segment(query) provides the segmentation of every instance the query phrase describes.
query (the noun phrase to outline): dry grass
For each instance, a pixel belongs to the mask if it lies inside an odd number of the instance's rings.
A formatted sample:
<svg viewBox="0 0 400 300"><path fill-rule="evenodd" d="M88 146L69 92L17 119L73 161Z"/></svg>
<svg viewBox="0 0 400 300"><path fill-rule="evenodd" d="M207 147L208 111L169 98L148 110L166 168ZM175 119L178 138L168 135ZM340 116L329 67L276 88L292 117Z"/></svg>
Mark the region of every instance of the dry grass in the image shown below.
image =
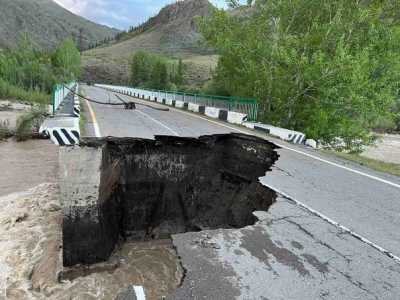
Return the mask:
<svg viewBox="0 0 400 300"><path fill-rule="evenodd" d="M134 53L141 50L152 53L159 54L175 59L183 59L187 67L186 77L189 86L193 85L200 86L210 78L210 71L215 65L215 55L210 55L210 49L207 49L199 44L201 36L193 24L195 17L209 15L210 11L210 5L208 1L204 0L189 0L182 2L177 2L162 9L158 15L150 21L144 32L131 34L130 38L120 42L83 52L82 60L85 71L84 80L89 81L116 83L124 84L128 81L129 75L129 61Z"/></svg>
<svg viewBox="0 0 400 300"><path fill-rule="evenodd" d="M18 118L17 122L17 126L15 134L17 141L24 141L34 136L38 133L40 125L42 122L46 115L45 111L39 108L35 108Z"/></svg>
<svg viewBox="0 0 400 300"><path fill-rule="evenodd" d="M396 176L400 176L400 164L389 163L369 158L367 158L357 154L352 154L340 152L337 152L329 150L325 150L323 151L329 154L332 154L339 157L359 164L380 172L391 174Z"/></svg>

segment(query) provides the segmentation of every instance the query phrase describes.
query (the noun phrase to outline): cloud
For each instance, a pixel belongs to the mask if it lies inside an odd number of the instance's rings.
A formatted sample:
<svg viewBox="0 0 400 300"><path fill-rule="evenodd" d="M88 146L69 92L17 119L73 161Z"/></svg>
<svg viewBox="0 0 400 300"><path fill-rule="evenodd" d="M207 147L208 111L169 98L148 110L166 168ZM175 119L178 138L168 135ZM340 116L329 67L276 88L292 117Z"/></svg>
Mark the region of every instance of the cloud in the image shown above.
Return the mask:
<svg viewBox="0 0 400 300"><path fill-rule="evenodd" d="M162 7L176 1L170 0L89 0L53 0L57 3L75 14L82 16L92 21L102 24L115 27L121 29L126 29L132 26L134 26L145 21L150 17L155 15ZM219 7L225 7L225 0L212 0L211 2Z"/></svg>
<svg viewBox="0 0 400 300"><path fill-rule="evenodd" d="M81 15L84 13L88 6L88 1L80 0L54 0L54 1L62 6L67 9L76 14Z"/></svg>

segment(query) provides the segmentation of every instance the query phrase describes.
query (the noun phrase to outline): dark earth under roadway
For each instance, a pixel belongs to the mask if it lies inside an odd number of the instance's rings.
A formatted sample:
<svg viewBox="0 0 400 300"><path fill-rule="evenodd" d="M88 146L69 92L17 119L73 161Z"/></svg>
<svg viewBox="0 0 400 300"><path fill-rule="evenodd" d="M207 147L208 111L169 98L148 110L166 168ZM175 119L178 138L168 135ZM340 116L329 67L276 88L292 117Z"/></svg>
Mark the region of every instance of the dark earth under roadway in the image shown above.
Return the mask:
<svg viewBox="0 0 400 300"><path fill-rule="evenodd" d="M257 212L258 223L240 229L221 229L173 235L172 240L186 272L181 286L167 299L379 299L400 299L400 293L400 230L400 178L383 174L301 147L287 144L271 137L262 137L283 147L278 150L280 157L270 172L260 178L260 182L278 192L277 202L266 212ZM252 131L172 108L168 111L160 111L139 104L143 101L135 98L136 110L125 110L121 107L85 103L86 124L85 135L91 137L134 137L152 139L157 135L189 137L236 132L262 136ZM85 95L98 101L111 102L121 102L113 94L97 87L81 86ZM127 96L120 96L128 101L133 99Z"/></svg>

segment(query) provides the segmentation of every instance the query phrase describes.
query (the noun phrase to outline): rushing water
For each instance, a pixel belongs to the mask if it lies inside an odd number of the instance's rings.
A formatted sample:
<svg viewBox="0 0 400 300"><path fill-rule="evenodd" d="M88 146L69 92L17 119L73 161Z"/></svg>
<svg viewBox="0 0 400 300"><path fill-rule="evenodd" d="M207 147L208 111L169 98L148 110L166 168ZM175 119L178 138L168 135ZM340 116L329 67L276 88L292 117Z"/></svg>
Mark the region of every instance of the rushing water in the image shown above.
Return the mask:
<svg viewBox="0 0 400 300"><path fill-rule="evenodd" d="M19 143L10 140L6 142L0 142L0 299L58 299L115 299L117 294L127 289L129 285L143 285L148 299L158 299L174 291L179 284L183 275L179 260L169 242L160 241L145 243L127 243L117 248L108 262L83 268L64 269L61 262L62 240L61 227L62 213L59 201L58 178L58 147L53 145L49 141L35 140Z"/></svg>
<svg viewBox="0 0 400 300"><path fill-rule="evenodd" d="M48 140L31 140L24 142L16 142L11 139L7 141L0 142L0 196L16 192L21 192L45 182L56 182L58 169L58 147L54 145Z"/></svg>

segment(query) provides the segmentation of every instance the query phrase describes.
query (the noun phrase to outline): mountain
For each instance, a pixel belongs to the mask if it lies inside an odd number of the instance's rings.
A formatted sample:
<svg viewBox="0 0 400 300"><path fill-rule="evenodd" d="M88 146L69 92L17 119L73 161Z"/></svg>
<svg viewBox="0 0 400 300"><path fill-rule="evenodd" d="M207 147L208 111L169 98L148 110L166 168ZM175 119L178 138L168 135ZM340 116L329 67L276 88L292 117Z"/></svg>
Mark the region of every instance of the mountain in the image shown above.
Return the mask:
<svg viewBox="0 0 400 300"><path fill-rule="evenodd" d="M0 0L0 47L14 47L17 43L23 33L28 33L29 35L36 44L45 49L51 49L57 46L64 39L71 36L82 41L82 49L88 48L89 45L106 38L113 37L119 32L118 30L94 23L74 14L70 12L51 0Z"/></svg>
<svg viewBox="0 0 400 300"><path fill-rule="evenodd" d="M83 60L85 68L85 79L93 81L97 81L113 83L120 83L127 82L129 69L129 59L137 50L144 50L155 53L159 53L178 58L182 58L189 71L189 76L188 80L205 81L210 78L210 69L216 62L216 58L211 50L200 44L201 36L197 28L195 21L196 17L201 17L210 15L214 6L207 0L185 0L178 1L163 8L156 16L151 18L146 22L132 31L123 35L120 41L84 52L83 56ZM191 70L198 74L192 74Z"/></svg>

